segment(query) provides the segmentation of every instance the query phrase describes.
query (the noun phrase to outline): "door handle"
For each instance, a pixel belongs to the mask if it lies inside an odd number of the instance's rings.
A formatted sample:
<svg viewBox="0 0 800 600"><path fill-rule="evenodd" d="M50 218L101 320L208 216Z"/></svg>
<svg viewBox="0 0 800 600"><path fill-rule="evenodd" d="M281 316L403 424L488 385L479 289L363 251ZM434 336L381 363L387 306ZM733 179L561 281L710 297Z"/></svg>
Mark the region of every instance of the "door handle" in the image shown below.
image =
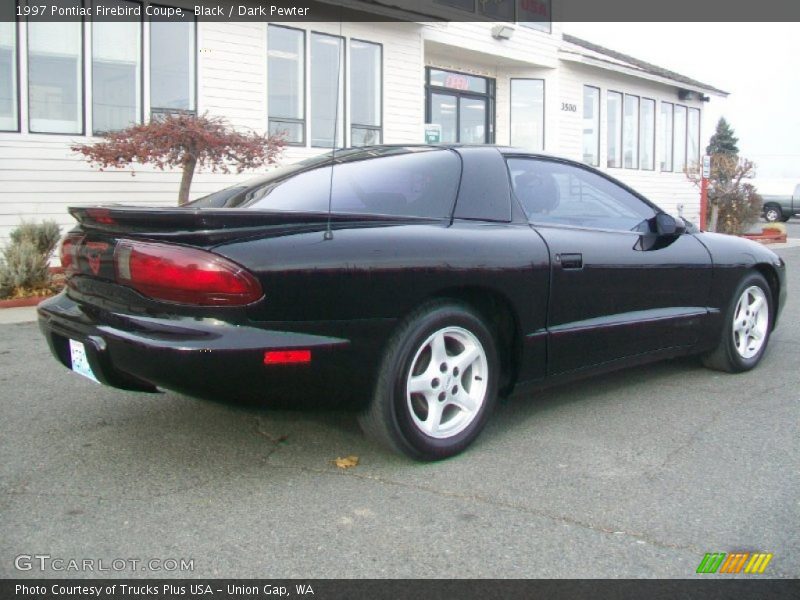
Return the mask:
<svg viewBox="0 0 800 600"><path fill-rule="evenodd" d="M565 253L563 254L557 254L555 258L557 263L560 263L563 270L572 269L583 269L583 259L581 253Z"/></svg>

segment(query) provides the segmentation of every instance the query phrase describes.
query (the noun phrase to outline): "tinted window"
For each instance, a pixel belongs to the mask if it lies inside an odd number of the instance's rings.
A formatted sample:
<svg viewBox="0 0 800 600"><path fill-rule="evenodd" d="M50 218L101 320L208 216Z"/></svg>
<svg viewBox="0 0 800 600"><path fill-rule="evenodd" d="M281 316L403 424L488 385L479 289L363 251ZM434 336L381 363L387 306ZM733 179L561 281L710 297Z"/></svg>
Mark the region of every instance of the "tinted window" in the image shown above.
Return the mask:
<svg viewBox="0 0 800 600"><path fill-rule="evenodd" d="M410 153L346 161L335 165L331 174L330 157L314 159L301 165L290 166L253 185L230 188L192 203L195 207L220 206L282 211L327 212L330 192L332 188L331 204L333 212L344 213L446 218L451 215L460 177L460 160L454 152L447 150Z"/></svg>
<svg viewBox="0 0 800 600"><path fill-rule="evenodd" d="M611 181L591 171L557 162L531 159L509 159L508 164L513 190L523 207L530 221L536 223L554 223L603 229L632 230L642 228L644 221L655 216L655 210L637 197Z"/></svg>

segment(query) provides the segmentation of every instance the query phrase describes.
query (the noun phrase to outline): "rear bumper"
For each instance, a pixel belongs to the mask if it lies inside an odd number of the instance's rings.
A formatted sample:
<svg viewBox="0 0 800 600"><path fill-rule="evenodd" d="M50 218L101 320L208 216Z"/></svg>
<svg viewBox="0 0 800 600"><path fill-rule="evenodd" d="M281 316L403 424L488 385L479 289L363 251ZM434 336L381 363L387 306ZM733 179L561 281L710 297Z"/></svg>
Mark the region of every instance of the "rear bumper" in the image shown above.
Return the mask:
<svg viewBox="0 0 800 600"><path fill-rule="evenodd" d="M77 303L63 293L40 304L38 310L39 324L53 354L65 367L71 368L69 339L84 343L88 361L97 379L103 384L127 390L154 391L160 387L200 397L262 403L278 406L293 406L299 401L312 400L336 405L346 400L352 391L364 392L355 380L349 386L337 385L344 372L351 378L355 360L350 340L338 337L233 324L209 319L181 318L161 318L116 314ZM267 350L310 349L310 363L276 365L266 365L263 358Z"/></svg>

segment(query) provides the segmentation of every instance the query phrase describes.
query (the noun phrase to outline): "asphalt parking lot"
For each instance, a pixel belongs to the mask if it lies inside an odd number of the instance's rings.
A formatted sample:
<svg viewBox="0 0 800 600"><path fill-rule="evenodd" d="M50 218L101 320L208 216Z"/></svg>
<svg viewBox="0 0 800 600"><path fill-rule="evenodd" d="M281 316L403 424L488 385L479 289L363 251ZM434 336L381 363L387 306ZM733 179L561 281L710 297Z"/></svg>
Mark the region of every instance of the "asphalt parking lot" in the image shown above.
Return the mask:
<svg viewBox="0 0 800 600"><path fill-rule="evenodd" d="M41 554L64 559L194 559L193 572L106 571L102 576L316 578L421 577L689 577L706 552L761 551L775 554L765 574L774 577L800 577L800 301L800 247L779 250L789 264L789 300L764 362L753 372L735 376L708 371L695 360L678 360L620 372L503 403L477 443L464 455L436 464L417 464L366 443L352 415L340 412L262 411L191 399L176 394L142 395L103 388L72 374L53 361L34 323L0 325L0 577L85 576L93 573L15 570L15 556ZM348 455L359 456L359 466L341 471L330 461Z"/></svg>

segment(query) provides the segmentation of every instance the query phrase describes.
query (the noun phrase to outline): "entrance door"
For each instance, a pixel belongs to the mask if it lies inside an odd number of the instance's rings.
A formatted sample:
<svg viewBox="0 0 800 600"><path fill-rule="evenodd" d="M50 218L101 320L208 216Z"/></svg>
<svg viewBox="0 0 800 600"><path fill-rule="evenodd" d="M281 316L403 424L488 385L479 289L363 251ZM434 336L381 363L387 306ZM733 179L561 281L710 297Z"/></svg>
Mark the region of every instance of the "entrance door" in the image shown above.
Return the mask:
<svg viewBox="0 0 800 600"><path fill-rule="evenodd" d="M494 143L494 93L495 83L492 79L437 69L428 68L426 72L426 122L442 126L442 143L466 143L471 144Z"/></svg>

